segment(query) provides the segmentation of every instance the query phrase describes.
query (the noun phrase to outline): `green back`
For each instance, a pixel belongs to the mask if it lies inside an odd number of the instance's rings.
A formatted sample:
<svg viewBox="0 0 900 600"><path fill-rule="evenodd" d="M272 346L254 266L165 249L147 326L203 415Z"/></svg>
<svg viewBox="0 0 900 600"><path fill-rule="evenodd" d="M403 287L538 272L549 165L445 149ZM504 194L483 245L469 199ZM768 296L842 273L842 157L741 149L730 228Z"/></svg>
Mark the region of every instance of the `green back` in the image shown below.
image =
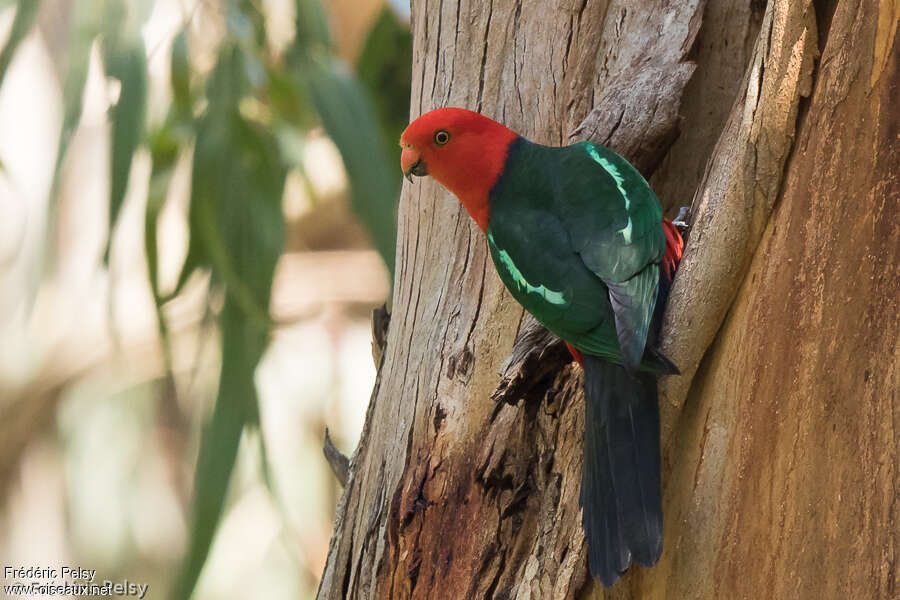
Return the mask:
<svg viewBox="0 0 900 600"><path fill-rule="evenodd" d="M491 215L487 234L491 253L500 276L515 298L549 329L582 351L636 368L641 359L655 303L659 273L658 264L665 252L665 239L661 224L662 214L658 200L644 179L628 162L600 144L582 143L559 149L541 146L520 138L511 144L505 170L490 193Z"/></svg>

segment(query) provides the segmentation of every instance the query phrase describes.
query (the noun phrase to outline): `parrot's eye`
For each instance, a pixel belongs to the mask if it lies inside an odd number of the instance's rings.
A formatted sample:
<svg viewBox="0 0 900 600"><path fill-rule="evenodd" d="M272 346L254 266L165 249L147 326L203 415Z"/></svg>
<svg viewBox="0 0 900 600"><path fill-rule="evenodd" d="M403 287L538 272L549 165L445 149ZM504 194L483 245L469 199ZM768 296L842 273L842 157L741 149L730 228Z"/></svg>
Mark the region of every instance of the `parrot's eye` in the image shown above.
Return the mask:
<svg viewBox="0 0 900 600"><path fill-rule="evenodd" d="M434 140L437 145L443 145L447 144L450 140L450 134L445 130L438 130L434 135Z"/></svg>

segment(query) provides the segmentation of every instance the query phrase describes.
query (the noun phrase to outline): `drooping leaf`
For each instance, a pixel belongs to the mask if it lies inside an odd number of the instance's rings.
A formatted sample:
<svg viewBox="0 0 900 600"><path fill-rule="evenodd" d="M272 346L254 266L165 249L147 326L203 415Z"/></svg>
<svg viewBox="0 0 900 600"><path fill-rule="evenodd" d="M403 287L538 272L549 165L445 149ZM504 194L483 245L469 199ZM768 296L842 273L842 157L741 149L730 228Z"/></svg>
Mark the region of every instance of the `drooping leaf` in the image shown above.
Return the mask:
<svg viewBox="0 0 900 600"><path fill-rule="evenodd" d="M80 0L72 3L67 35L68 41L65 54L63 78L63 120L58 141L49 200L47 220L51 227L57 216L57 201L59 196L62 168L70 143L77 128L82 113L84 91L90 64L91 49L98 36L107 28L118 31L124 18L122 3L117 0L100 0L93 2ZM42 266L47 271L54 254L52 247L56 240L55 236L45 236L44 262ZM31 291L31 299L37 292L36 284Z"/></svg>
<svg viewBox="0 0 900 600"><path fill-rule="evenodd" d="M173 173L172 167L163 163L154 163L152 170L148 192L147 207L145 214L145 250L148 267L148 274L150 287L158 306L162 303L159 289L158 274L157 224L159 215L165 203L169 184Z"/></svg>
<svg viewBox="0 0 900 600"><path fill-rule="evenodd" d="M111 119L112 125L110 203L110 227L114 227L124 200L134 154L140 142L144 128L147 91L146 59L143 41L139 37L130 40L120 46L114 42L104 47L106 69L109 75L119 80L121 85L118 101L112 109ZM109 249L107 245L107 260Z"/></svg>
<svg viewBox="0 0 900 600"><path fill-rule="evenodd" d="M203 434L196 473L191 538L183 573L173 597L186 600L191 594L207 556L221 514L244 425L258 423L257 400L253 375L268 341L268 318L258 319L248 312L248 304L263 312L269 306L273 274L283 243L281 199L285 170L279 158L278 146L271 133L242 119L239 106L248 89L244 57L236 47L226 44L220 51L218 62L208 83L208 110L199 127L195 148L191 200L191 225L205 253L211 258L214 278L225 285L226 299L220 318L222 337L222 364L218 393L212 419Z"/></svg>
<svg viewBox="0 0 900 600"><path fill-rule="evenodd" d="M396 206L400 185L399 168L395 165L389 165L385 153L385 143L368 95L343 62L335 58L319 61L310 61L299 65L310 95L326 131L340 151L350 183L352 203L355 212L370 233L374 245L381 255L390 273L393 273L396 236Z"/></svg>
<svg viewBox="0 0 900 600"><path fill-rule="evenodd" d="M173 170L171 166L163 163L154 163L149 186L146 212L144 225L145 255L147 261L149 282L155 303L159 332L163 350L164 360L167 372L171 372L172 368L169 334L167 325L162 309L162 301L159 289L157 227L159 215L165 203L167 193Z"/></svg>
<svg viewBox="0 0 900 600"><path fill-rule="evenodd" d="M179 295L190 278L197 270L209 264L209 260L204 254L201 246L195 235L190 235L187 254L183 263L175 286L173 290L160 298L160 302L164 304Z"/></svg>
<svg viewBox="0 0 900 600"><path fill-rule="evenodd" d="M191 91L189 54L185 29L182 29L174 38L171 52L170 77L174 107L182 117L189 117L193 102Z"/></svg>
<svg viewBox="0 0 900 600"><path fill-rule="evenodd" d="M193 141L195 121L192 112L195 101L195 93L192 88L186 28L182 28L173 40L170 61L170 80L173 96L173 102L164 125L150 136L151 153L154 158L154 168L160 158L173 165L182 148L187 148ZM190 277L198 268L209 265L209 258L205 255L196 233L188 229L188 250L174 289L168 295L158 298L158 304L164 304L179 294Z"/></svg>
<svg viewBox="0 0 900 600"><path fill-rule="evenodd" d="M59 174L71 137L75 130L82 112L83 95L90 62L90 53L93 42L103 30L104 26L119 27L123 18L121 9L109 0L101 3L100 11L96 6L90 6L85 2L74 2L73 7L66 51L67 62L65 72L63 89L64 113L57 154L53 188L55 192L51 196L51 200L55 199Z"/></svg>
<svg viewBox="0 0 900 600"><path fill-rule="evenodd" d="M167 326L162 309L164 303L159 287L158 250L157 233L158 219L167 199L170 184L180 152L179 141L175 131L174 119L170 118L149 134L147 142L150 151L151 163L151 174L149 183L144 227L145 241L145 255L147 262L149 282L155 303L159 330L167 372L172 370L170 343Z"/></svg>
<svg viewBox="0 0 900 600"><path fill-rule="evenodd" d="M376 113L385 137L387 155L391 165L399 165L400 149L397 142L409 119L409 102L411 89L412 37L409 25L399 19L392 8L386 4L370 30L356 65L359 80L372 97Z"/></svg>
<svg viewBox="0 0 900 600"><path fill-rule="evenodd" d="M277 68L271 66L267 74L268 87L267 91L272 110L280 119L303 131L307 131L317 125L318 121L308 99L292 73L286 71L281 64Z"/></svg>
<svg viewBox="0 0 900 600"><path fill-rule="evenodd" d="M20 43L30 30L33 24L42 0L19 0L14 18L10 35L7 42L0 53L0 86L1 86L10 63Z"/></svg>
<svg viewBox="0 0 900 600"><path fill-rule="evenodd" d="M319 53L330 51L331 47L331 37L327 19L321 6L317 0L297 0L295 4L296 18L295 16L296 34L294 48L305 57L309 57Z"/></svg>
<svg viewBox="0 0 900 600"><path fill-rule="evenodd" d="M222 371L219 384L220 388L211 419L203 429L194 482L194 493L191 511L190 540L182 572L172 597L176 600L186 600L190 597L209 552L222 512L244 425L248 421L247 398L254 394L252 372L248 373L245 366L253 357L248 355L249 349L241 342L254 343L252 339L242 339L249 332L240 326L240 311L227 301L221 315L223 343Z"/></svg>

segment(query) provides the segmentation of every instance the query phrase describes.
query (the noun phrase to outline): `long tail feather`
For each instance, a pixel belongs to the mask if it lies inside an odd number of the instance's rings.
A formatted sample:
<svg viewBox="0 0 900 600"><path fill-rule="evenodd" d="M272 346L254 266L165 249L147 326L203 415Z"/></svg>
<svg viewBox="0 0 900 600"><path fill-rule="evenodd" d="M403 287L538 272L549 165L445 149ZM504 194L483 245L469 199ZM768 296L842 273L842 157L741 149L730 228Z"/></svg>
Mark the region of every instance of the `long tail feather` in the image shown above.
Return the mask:
<svg viewBox="0 0 900 600"><path fill-rule="evenodd" d="M633 560L644 567L656 564L662 550L662 518L660 472L659 417L655 377L642 373L630 374L622 367L587 354L583 356L585 372L586 411L584 442L584 466L580 501L583 508L583 524L587 539L590 572L608 586L614 584Z"/></svg>

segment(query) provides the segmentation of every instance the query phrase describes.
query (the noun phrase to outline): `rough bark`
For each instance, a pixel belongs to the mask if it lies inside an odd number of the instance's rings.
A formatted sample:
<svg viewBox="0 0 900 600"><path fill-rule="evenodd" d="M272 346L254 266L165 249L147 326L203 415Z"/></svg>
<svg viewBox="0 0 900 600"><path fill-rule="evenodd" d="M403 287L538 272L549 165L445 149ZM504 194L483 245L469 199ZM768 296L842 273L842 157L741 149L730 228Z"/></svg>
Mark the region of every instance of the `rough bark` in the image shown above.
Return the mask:
<svg viewBox="0 0 900 600"><path fill-rule="evenodd" d="M775 210L726 319L693 384L669 451L671 470L664 476L667 537L662 564L644 572L637 592L645 597L896 598L900 593L898 487L900 356L897 345L900 323L900 52L898 4L843 0L831 6L817 5L819 38L823 51L812 95L800 123Z"/></svg>
<svg viewBox="0 0 900 600"><path fill-rule="evenodd" d="M653 184L679 198L697 184L694 227L669 317L667 349L687 373L679 387L662 387L677 406L668 411L664 474L665 551L659 566L632 570L613 590L598 590L587 578L578 502L583 414L580 372L534 327L509 358L524 317L497 280L481 237L452 197L429 180L403 188L392 319L365 425L339 511L318 598L444 598L833 597L888 598L896 596L898 376L897 350L900 267L900 182L898 8L848 0L817 7L808 2L771 2L764 15L755 0L732 10L722 0L692 3L579 2L554 9L508 0L479 4L431 1L412 4L415 47L412 117L436 106L458 105L481 110L539 142L558 143L587 135L610 144L649 173L663 159ZM686 123L703 125L677 141L666 157L681 92L692 70L687 57L700 63L681 100ZM718 30L741 41L735 57L711 41ZM717 25L690 54L702 13ZM814 71L817 48L825 47L820 68ZM654 101L673 91L675 104Z"/></svg>
<svg viewBox="0 0 900 600"><path fill-rule="evenodd" d="M585 582L584 547L578 504L582 413L579 378L567 371L545 377L546 400L533 388L530 402L496 405L489 400L498 383L498 367L510 351L524 314L502 287L489 262L484 242L455 199L428 180L406 188L401 199L397 281L387 342L363 437L353 459L351 479L338 511L331 551L318 597L432 597L438 589L443 597L543 596L573 597ZM638 12L625 3L575 3L550 12L544 6L498 1L484 5L444 2L438 6L414 3L412 20L415 38L413 117L435 106L467 106L491 115L539 142L561 144L606 93L608 113L620 112L613 122L598 113L588 124L622 140L622 149L648 165L657 162L672 139L678 95L648 104L621 105L622 92L652 74L673 74L659 92L685 85L691 66L681 64L699 27L702 3L650 3ZM632 152L623 143L634 138L623 132L643 122L645 149ZM637 67L642 63L654 68L642 73Z"/></svg>
<svg viewBox="0 0 900 600"><path fill-rule="evenodd" d="M818 54L815 19L812 2L808 0L769 4L751 62L745 77L743 90L718 141L692 205L691 243L687 247L671 292L660 347L680 367L681 376L664 378L661 384L661 398L676 406L681 405L701 360L719 328L759 241L779 192L784 164L792 147L800 98L810 95L814 62Z"/></svg>

